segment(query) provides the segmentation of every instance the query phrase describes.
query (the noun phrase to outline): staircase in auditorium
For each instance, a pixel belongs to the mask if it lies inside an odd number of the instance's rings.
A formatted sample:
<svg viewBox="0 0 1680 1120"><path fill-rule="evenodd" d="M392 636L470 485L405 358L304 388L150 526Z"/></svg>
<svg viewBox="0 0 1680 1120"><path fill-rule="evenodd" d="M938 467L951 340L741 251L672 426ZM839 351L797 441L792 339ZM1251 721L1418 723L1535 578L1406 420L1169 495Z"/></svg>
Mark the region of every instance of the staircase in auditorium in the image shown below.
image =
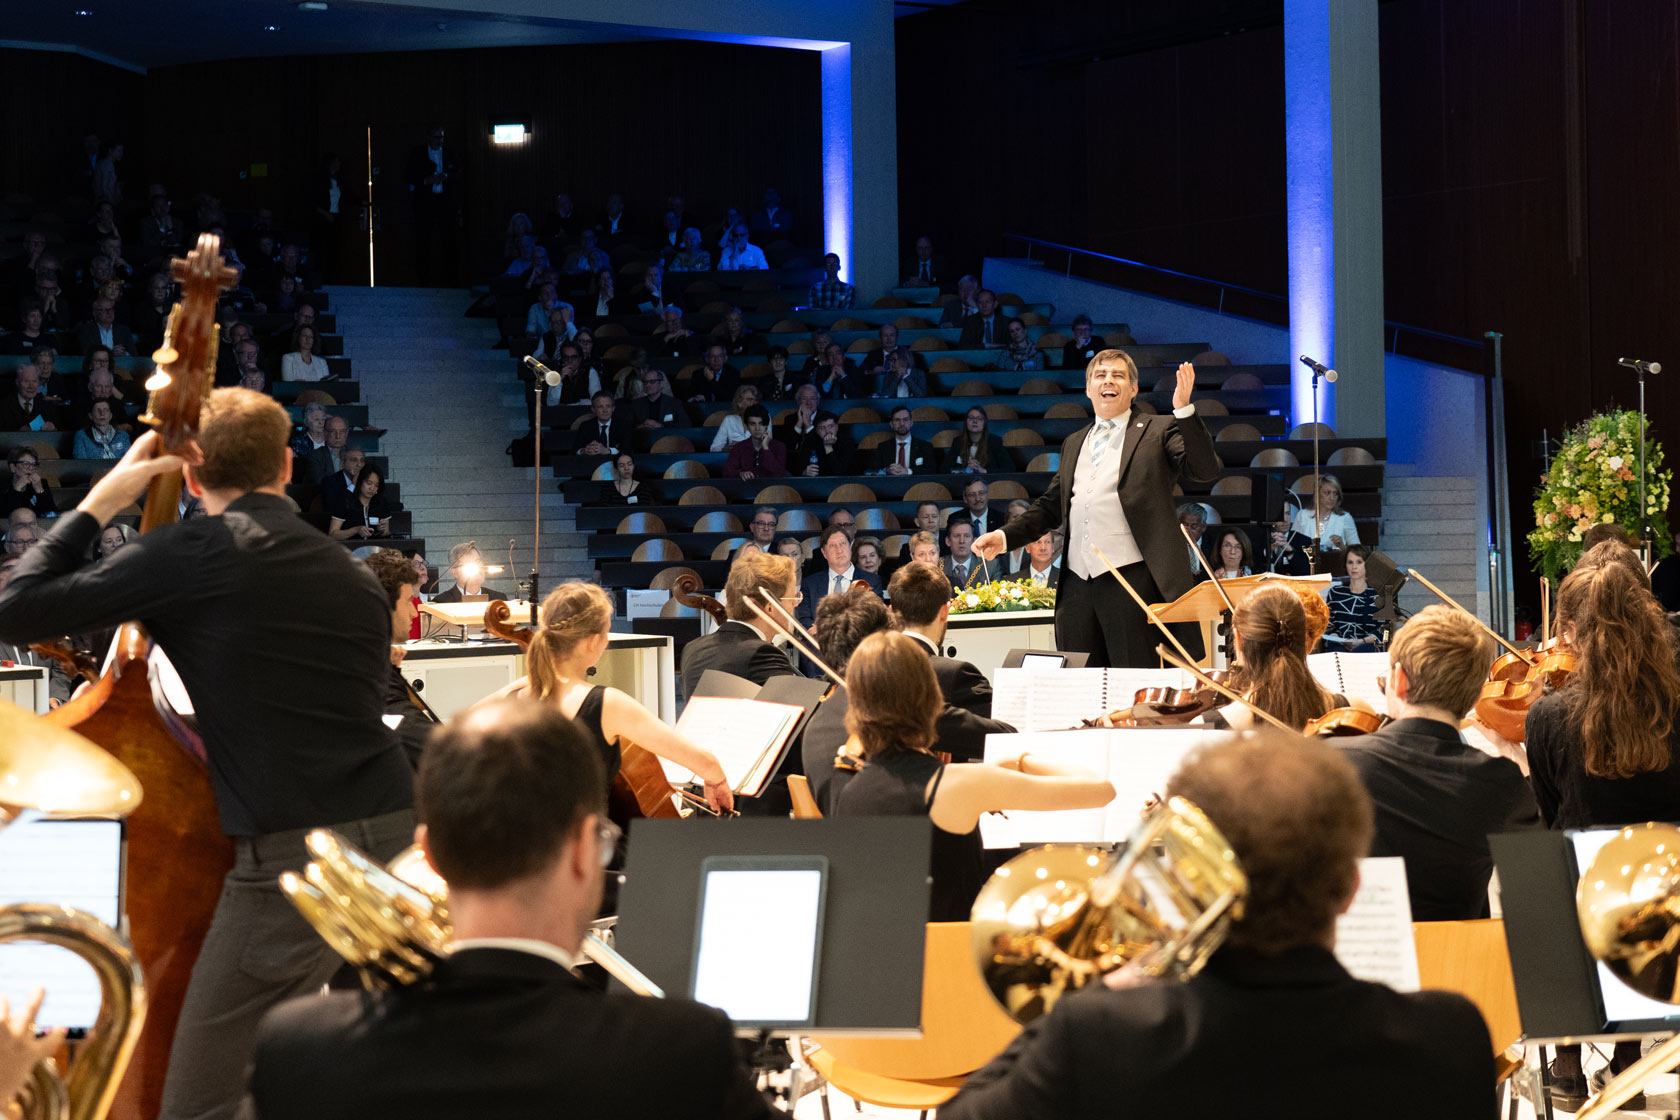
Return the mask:
<svg viewBox="0 0 1680 1120"><path fill-rule="evenodd" d="M427 541L428 561L442 570L453 542L477 540L488 563L506 565L508 540L516 538L515 570L491 577L490 586L514 594L516 581L529 571L535 477L532 469L510 470L504 451L509 441L529 430L521 386L505 350L491 350L497 331L487 320L463 317L471 294L458 290L334 287L330 296L370 414L389 431L381 440L394 476L401 479L403 505L413 512L414 535ZM577 534L572 509L551 484L542 498L543 550L541 569L545 588L567 578L587 577L593 572Z"/></svg>
<svg viewBox="0 0 1680 1120"><path fill-rule="evenodd" d="M1417 477L1401 475L1391 466L1383 485L1381 549L1403 569L1414 568L1467 609L1487 619L1485 596L1477 590L1479 561L1486 564L1485 537L1478 519L1476 481L1467 477ZM1439 600L1413 580L1401 591L1400 605L1410 613Z"/></svg>

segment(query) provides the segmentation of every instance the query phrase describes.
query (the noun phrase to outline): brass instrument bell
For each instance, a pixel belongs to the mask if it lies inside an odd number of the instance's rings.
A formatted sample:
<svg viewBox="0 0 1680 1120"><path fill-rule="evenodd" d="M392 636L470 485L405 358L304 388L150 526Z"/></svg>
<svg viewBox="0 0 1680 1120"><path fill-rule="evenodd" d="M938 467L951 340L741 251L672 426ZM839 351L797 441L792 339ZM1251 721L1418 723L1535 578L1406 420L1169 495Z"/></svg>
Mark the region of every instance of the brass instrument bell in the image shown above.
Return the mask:
<svg viewBox="0 0 1680 1120"><path fill-rule="evenodd" d="M52 723L8 701L0 700L0 829L13 822L22 811L33 811L53 817L95 816L122 817L132 812L141 803L142 791L136 776L120 761L73 730Z"/></svg>

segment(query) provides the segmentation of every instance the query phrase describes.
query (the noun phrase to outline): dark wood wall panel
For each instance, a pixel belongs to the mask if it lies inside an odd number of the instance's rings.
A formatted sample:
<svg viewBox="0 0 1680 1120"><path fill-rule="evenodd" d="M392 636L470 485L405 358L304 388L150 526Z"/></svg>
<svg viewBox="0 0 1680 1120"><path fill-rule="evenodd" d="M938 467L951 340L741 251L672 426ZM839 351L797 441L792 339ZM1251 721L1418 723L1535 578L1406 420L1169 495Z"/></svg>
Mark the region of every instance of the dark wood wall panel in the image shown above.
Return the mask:
<svg viewBox="0 0 1680 1120"><path fill-rule="evenodd" d="M145 78L140 75L65 52L0 49L0 71L6 87L5 111L0 113L0 194L26 195L37 200L62 195L84 132L93 130L106 140L133 139L139 119L139 100Z"/></svg>

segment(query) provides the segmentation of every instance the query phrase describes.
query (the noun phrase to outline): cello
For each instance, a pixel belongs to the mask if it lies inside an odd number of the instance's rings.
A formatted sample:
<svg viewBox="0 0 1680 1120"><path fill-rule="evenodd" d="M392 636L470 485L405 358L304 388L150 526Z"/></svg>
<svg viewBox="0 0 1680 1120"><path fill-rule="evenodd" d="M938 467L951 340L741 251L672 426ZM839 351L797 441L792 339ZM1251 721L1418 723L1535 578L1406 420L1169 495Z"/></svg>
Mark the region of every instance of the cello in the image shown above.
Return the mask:
<svg viewBox="0 0 1680 1120"><path fill-rule="evenodd" d="M140 1038L109 1114L118 1120L150 1120L158 1114L174 1034L188 983L234 857L233 841L222 832L202 743L163 697L149 637L137 622L119 628L108 667L84 692L42 717L75 730L113 755L138 777L146 797L127 821L127 859L132 870L126 898L129 940L146 979L149 1008ZM221 261L219 237L205 233L185 259L171 260L171 275L182 286L182 296L169 315L161 348L152 355L157 369L147 382L148 408L140 420L158 431L161 454L189 454L197 434L202 408L213 384L218 346L215 312L220 291L233 285L237 273ZM140 526L142 534L176 520L184 477L179 472L157 476L149 483ZM42 652L62 657L58 649L44 646Z"/></svg>

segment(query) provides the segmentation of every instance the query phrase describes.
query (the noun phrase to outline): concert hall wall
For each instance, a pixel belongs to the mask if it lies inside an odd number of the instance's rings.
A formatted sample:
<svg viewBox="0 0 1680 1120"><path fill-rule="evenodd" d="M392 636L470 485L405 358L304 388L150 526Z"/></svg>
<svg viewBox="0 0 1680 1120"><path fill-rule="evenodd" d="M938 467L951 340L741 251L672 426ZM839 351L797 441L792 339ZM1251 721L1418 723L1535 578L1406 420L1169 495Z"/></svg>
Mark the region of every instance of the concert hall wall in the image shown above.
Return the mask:
<svg viewBox="0 0 1680 1120"><path fill-rule="evenodd" d="M407 224L404 160L431 120L442 121L464 171L467 228L487 233L474 248L479 261L489 242L497 253L508 215L522 209L540 221L556 190L570 190L581 215L598 215L609 191L623 191L633 226L657 230L664 197L683 193L690 211L710 222L729 204L756 207L765 185L776 185L801 224L800 240L820 241L821 177L819 59L815 52L701 42L646 41L570 46L250 59L156 68L143 77L70 55L12 51L4 55L76 67L78 93L109 90L126 112L127 159L121 172L131 194L158 178L180 195L199 187L216 192L231 209L267 205L294 214L324 151L340 154L352 213L365 175L366 126L374 128L375 191L384 209L384 228L396 234ZM42 151L73 153L88 108L48 104L36 130ZM402 236L382 238L377 264L381 281L411 282L410 259ZM534 137L523 147L495 148L487 137L491 116L526 120Z"/></svg>

